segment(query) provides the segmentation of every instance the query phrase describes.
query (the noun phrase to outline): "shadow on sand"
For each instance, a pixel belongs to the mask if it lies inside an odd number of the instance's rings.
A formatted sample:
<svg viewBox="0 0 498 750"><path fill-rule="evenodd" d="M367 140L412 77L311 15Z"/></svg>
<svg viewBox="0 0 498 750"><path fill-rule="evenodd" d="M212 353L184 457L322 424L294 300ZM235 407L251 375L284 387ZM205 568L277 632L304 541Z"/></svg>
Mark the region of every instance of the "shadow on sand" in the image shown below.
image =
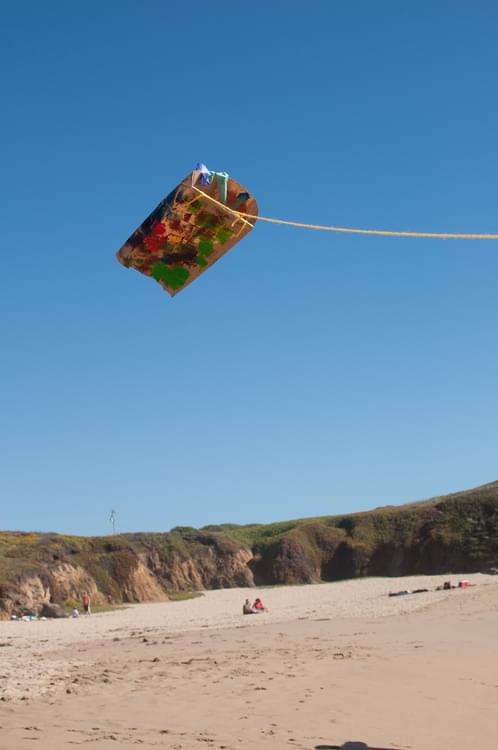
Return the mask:
<svg viewBox="0 0 498 750"><path fill-rule="evenodd" d="M370 746L362 742L353 741L349 741L340 746L328 744L324 745L323 744L315 746L315 750L389 750L389 748L384 748Z"/></svg>

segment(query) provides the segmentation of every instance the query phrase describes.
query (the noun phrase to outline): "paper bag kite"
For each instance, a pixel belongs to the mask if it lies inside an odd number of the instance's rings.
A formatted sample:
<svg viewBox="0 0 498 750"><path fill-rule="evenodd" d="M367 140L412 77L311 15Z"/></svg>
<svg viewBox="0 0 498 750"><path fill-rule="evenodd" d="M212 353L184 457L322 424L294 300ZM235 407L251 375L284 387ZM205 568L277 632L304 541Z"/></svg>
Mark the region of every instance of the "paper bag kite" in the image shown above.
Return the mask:
<svg viewBox="0 0 498 750"><path fill-rule="evenodd" d="M119 262L155 279L167 291L173 296L194 280L245 236L253 228L255 221L239 216L236 211L257 217L258 209L256 201L241 185L224 173L210 172L204 164L198 164L195 170L190 174L163 200L117 252Z"/></svg>

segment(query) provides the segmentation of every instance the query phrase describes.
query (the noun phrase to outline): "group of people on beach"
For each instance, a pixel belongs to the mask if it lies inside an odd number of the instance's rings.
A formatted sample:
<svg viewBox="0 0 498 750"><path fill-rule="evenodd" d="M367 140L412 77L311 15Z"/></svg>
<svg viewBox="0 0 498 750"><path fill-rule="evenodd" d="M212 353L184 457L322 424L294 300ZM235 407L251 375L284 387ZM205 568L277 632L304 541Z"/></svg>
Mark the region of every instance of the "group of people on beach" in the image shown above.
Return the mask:
<svg viewBox="0 0 498 750"><path fill-rule="evenodd" d="M86 615L91 615L91 599L89 595L85 592L82 599L83 609ZM75 618L79 617L79 610L76 608L74 608L71 617Z"/></svg>
<svg viewBox="0 0 498 750"><path fill-rule="evenodd" d="M450 581L445 581L443 584L436 587L435 591L450 590L458 588L468 588L473 587L477 584L471 583L468 579L458 581L458 585L454 584ZM408 590L404 590L393 592L389 592L388 596L390 597L403 596L411 594L415 594L429 592L429 588L418 588L420 589Z"/></svg>
<svg viewBox="0 0 498 750"><path fill-rule="evenodd" d="M249 599L246 599L243 605L243 615L252 614L256 614L266 612L268 611L260 598L256 598L253 604L251 606Z"/></svg>

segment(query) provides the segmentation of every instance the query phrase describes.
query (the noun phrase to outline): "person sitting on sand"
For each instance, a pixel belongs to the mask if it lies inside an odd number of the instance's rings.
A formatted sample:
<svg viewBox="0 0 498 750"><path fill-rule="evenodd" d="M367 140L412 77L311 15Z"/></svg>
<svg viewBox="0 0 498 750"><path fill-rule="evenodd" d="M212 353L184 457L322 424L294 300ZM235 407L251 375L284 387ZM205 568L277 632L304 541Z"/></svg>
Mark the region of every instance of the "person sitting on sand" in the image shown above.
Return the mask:
<svg viewBox="0 0 498 750"><path fill-rule="evenodd" d="M254 611L248 599L246 599L244 604L243 605L243 614L245 615L254 613Z"/></svg>
<svg viewBox="0 0 498 750"><path fill-rule="evenodd" d="M257 598L254 603L252 608L254 612L258 613L267 611L266 608L260 598Z"/></svg>
<svg viewBox="0 0 498 750"><path fill-rule="evenodd" d="M451 590L456 588L456 586L450 581L445 581L444 584L436 587L436 591L447 590Z"/></svg>
<svg viewBox="0 0 498 750"><path fill-rule="evenodd" d="M458 582L458 588L465 588L474 587L476 584L470 582L469 580L465 579Z"/></svg>

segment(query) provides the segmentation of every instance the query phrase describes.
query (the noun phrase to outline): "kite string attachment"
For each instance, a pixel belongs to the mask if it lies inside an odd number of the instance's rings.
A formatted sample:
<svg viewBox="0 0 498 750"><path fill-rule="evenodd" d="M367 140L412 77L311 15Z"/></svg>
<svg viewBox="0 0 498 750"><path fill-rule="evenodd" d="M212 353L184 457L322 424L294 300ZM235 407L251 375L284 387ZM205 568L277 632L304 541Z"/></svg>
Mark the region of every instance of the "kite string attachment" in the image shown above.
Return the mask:
<svg viewBox="0 0 498 750"><path fill-rule="evenodd" d="M241 219L256 221L260 221L299 228L340 233L383 236L425 238L452 239L477 239L498 240L498 234L462 233L442 233L432 232L398 231L352 228L331 226L317 225L254 215L238 211L227 206L198 188L192 183L192 188L210 201Z"/></svg>
<svg viewBox="0 0 498 750"><path fill-rule="evenodd" d="M202 196L218 206L220 208L234 216L235 220L239 221L253 228L254 224L247 220L249 218L254 220L258 217L250 214L244 214L233 209L209 195L209 194L201 190L192 183L192 188L198 193Z"/></svg>

